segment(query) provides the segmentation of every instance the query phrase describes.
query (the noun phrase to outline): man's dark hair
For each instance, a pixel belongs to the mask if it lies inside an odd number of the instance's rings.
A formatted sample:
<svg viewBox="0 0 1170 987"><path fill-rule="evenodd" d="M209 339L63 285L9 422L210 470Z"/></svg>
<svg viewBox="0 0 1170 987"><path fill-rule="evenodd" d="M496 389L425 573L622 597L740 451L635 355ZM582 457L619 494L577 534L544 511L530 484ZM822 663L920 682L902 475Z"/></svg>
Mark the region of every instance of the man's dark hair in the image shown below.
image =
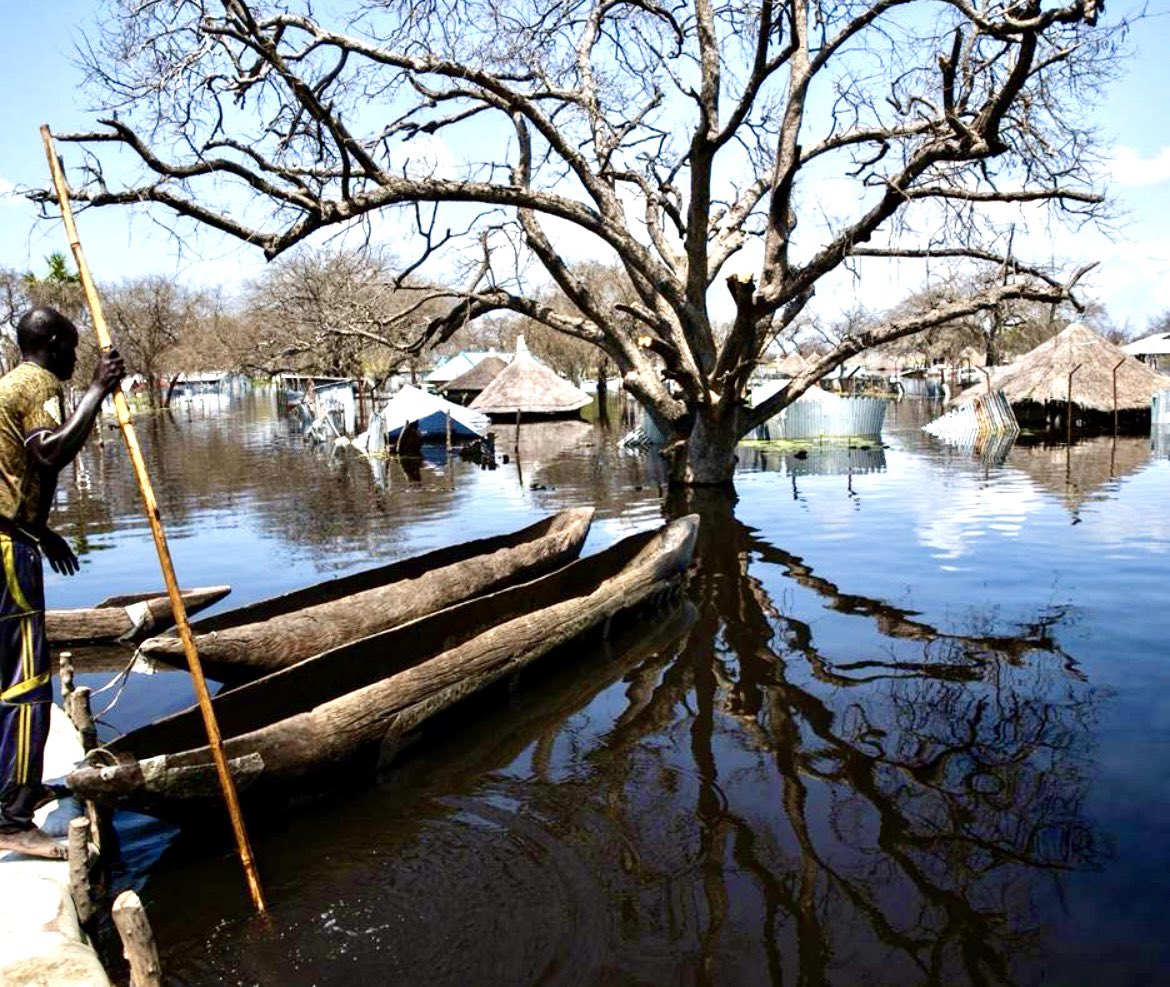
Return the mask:
<svg viewBox="0 0 1170 987"><path fill-rule="evenodd" d="M76 329L71 320L52 307L40 307L28 311L19 321L17 327L17 341L22 354L27 355L44 352L50 344L63 334L76 334Z"/></svg>

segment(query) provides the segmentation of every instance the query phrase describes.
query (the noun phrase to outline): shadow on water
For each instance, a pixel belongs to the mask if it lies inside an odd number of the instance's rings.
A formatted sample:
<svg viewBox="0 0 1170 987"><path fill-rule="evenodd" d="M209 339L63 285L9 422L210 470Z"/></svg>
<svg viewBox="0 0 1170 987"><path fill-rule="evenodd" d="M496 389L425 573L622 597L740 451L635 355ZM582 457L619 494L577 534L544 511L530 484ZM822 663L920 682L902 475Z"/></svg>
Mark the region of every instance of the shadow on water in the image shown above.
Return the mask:
<svg viewBox="0 0 1170 987"><path fill-rule="evenodd" d="M602 644L581 644L569 661L525 680L525 687L446 718L411 756L370 786L289 815L255 840L273 911L270 924L250 917L234 859L199 848L192 833L156 869L146 886L168 973L176 982L514 984L987 984L1036 982L1050 947L1046 925L1059 911L1063 874L1097 868L1109 859L1108 843L1084 813L1098 695L1055 641L1064 613L1044 612L1012 634L944 632L915 613L847 592L736 519L732 497L700 490L667 500L666 514L701 513L701 540L686 605ZM778 581L817 596L825 612L856 626L857 649L820 641L818 625L791 617L768 587Z"/></svg>

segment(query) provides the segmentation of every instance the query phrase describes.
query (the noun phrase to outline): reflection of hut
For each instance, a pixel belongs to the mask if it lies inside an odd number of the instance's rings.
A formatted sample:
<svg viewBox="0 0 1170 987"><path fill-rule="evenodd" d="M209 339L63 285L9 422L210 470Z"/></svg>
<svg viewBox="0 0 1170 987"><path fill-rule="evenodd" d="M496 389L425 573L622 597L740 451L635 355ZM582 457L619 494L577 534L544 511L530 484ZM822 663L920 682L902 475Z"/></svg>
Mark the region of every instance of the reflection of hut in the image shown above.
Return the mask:
<svg viewBox="0 0 1170 987"><path fill-rule="evenodd" d="M489 354L469 370L442 387L439 391L449 400L466 405L485 389L508 364L503 358L495 354Z"/></svg>
<svg viewBox="0 0 1170 987"><path fill-rule="evenodd" d="M1076 424L1083 428L1112 428L1114 410L1118 413L1119 427L1128 431L1145 430L1149 427L1151 398L1158 391L1170 387L1170 379L1157 373L1082 324L1073 323L1055 337L1021 357L1010 365L991 371L990 387L1004 391L1023 427L1067 427L1066 410L1071 398ZM968 399L988 386L982 382L960 394L956 400Z"/></svg>
<svg viewBox="0 0 1170 987"><path fill-rule="evenodd" d="M1108 484L1138 470L1150 460L1150 445L1144 438L1130 437L1096 436L1068 445L1028 444L1018 441L1006 459L1006 466L1024 471L1036 486L1056 495L1070 511L1076 512L1083 503L1109 498Z"/></svg>
<svg viewBox="0 0 1170 987"><path fill-rule="evenodd" d="M737 448L738 470L745 472L780 472L790 476L818 476L855 475L882 472L886 469L885 451L879 442L872 445L815 444L801 450L772 448L747 445Z"/></svg>
<svg viewBox="0 0 1170 987"><path fill-rule="evenodd" d="M515 357L471 403L469 407L487 414L494 420L514 420L517 416L550 418L576 417L582 407L589 404L592 398L539 362L529 352L522 336L518 336Z"/></svg>
<svg viewBox="0 0 1170 987"><path fill-rule="evenodd" d="M591 440L594 434L592 425L578 420L540 421L524 424L518 430L513 426L502 424L495 429L497 453L513 457L524 484L531 485L559 459L593 455Z"/></svg>

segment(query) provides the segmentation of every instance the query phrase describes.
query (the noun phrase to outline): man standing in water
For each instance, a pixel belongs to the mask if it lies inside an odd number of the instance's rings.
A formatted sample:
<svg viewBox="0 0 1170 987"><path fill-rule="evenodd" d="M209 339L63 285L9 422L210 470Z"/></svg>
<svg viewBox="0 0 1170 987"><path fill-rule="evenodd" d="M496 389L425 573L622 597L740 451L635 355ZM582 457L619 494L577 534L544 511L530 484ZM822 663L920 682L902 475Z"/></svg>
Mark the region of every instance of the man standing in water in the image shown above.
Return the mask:
<svg viewBox="0 0 1170 987"><path fill-rule="evenodd" d="M80 335L71 321L53 308L36 308L23 316L16 329L23 362L0 379L0 548L4 577L0 587L0 849L51 858L64 858L66 849L33 824L33 811L53 795L41 782L52 695L49 652L44 635L43 555L57 573L68 576L78 571L79 562L66 541L46 526L58 475L82 447L106 397L125 375L122 358L112 349L97 362L92 382L72 415L65 420L62 383L72 378Z"/></svg>

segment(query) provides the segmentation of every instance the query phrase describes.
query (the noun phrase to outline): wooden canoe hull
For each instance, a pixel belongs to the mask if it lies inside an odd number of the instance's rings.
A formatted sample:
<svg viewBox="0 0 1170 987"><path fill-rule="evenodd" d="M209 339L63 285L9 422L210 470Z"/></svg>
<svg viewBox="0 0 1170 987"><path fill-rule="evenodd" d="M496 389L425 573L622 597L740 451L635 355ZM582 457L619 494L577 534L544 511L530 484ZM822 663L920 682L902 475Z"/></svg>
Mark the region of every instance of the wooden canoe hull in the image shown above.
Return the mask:
<svg viewBox="0 0 1170 987"><path fill-rule="evenodd" d="M86 644L116 641L134 641L173 625L171 605L166 591L159 591L110 597L92 608L47 610L45 614L45 633L50 645ZM180 590L188 615L193 614L212 605L230 593L229 585Z"/></svg>
<svg viewBox="0 0 1170 987"><path fill-rule="evenodd" d="M523 669L589 631L605 632L615 618L629 617L657 605L679 587L693 555L699 519L690 515L655 531L637 535L542 578L468 602L318 656L244 686L221 693L214 700L225 752L243 801L269 806L327 785L345 768L369 769L393 757L404 737L430 718ZM198 710L193 707L126 735L105 748L116 763L78 768L66 778L69 786L78 796L120 804L162 816L181 818L220 799L218 785Z"/></svg>
<svg viewBox="0 0 1170 987"><path fill-rule="evenodd" d="M578 557L592 522L592 507L570 509L514 533L463 543L283 596L191 625L205 675L222 682L238 685L310 657L486 593L539 577L562 566ZM142 657L186 668L186 660L180 641L174 636L154 637L139 645Z"/></svg>

